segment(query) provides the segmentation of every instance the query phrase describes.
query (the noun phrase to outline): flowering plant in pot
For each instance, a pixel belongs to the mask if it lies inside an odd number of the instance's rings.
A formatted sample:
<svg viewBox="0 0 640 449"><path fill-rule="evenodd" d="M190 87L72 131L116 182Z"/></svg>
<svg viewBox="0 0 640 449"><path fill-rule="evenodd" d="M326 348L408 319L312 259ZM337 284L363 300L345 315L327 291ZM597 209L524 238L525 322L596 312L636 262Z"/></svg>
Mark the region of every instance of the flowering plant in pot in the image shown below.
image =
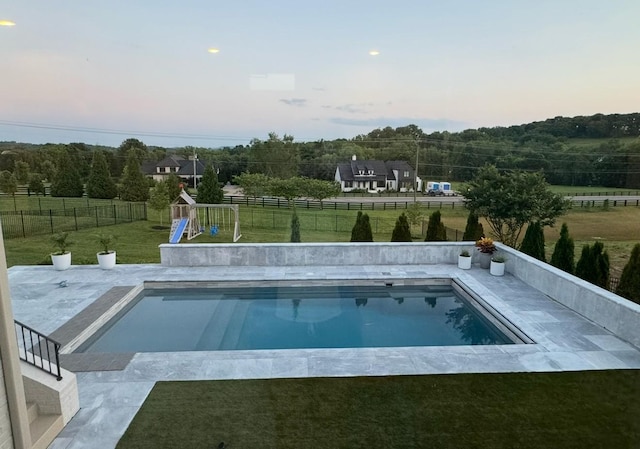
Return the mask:
<svg viewBox="0 0 640 449"><path fill-rule="evenodd" d="M493 239L486 237L482 237L480 240L476 241L475 245L481 254L480 263L481 268L489 268L491 260L491 257L497 249L494 243Z"/></svg>
<svg viewBox="0 0 640 449"><path fill-rule="evenodd" d="M98 237L102 251L98 252L97 255L98 263L102 269L111 269L115 266L116 262L116 254L115 250L111 250L110 247L112 243L115 239L113 235L101 234Z"/></svg>
<svg viewBox="0 0 640 449"><path fill-rule="evenodd" d="M68 269L71 265L71 252L66 249L72 244L68 240L68 233L62 232L63 233L58 233L51 236L51 239L54 245L57 249L57 251L51 254L52 263L55 269L61 271Z"/></svg>

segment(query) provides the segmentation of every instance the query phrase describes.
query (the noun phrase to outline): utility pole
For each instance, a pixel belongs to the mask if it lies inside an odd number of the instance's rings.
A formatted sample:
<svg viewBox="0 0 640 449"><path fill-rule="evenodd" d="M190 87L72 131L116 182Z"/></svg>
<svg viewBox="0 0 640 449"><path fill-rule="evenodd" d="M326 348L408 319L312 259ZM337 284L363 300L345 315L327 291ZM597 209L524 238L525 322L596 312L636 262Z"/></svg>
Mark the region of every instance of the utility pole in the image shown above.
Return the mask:
<svg viewBox="0 0 640 449"><path fill-rule="evenodd" d="M196 168L197 155L195 151L196 151L194 146L193 151L193 178L194 190L197 190Z"/></svg>
<svg viewBox="0 0 640 449"><path fill-rule="evenodd" d="M419 143L420 142L416 141L416 163L414 173L414 203L418 202L417 201L417 191L418 185L417 181L418 165L419 147Z"/></svg>

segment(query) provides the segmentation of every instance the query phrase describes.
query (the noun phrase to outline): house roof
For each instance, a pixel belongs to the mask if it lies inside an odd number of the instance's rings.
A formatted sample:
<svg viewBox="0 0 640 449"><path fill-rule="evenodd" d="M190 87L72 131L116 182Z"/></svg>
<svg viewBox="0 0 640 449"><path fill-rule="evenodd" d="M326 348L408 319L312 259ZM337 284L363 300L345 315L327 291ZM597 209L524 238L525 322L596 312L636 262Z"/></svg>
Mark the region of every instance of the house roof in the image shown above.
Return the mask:
<svg viewBox="0 0 640 449"><path fill-rule="evenodd" d="M337 169L339 173L340 180L345 181L369 181L374 180L378 181L391 180L395 180L396 176L394 170L398 172L398 177L400 181L413 179L413 168L405 161L390 161L386 162L379 160L352 160L347 163L339 163ZM404 174L405 170L409 172L409 176L405 178ZM373 174L368 173L373 170ZM358 174L362 171L362 175Z"/></svg>
<svg viewBox="0 0 640 449"><path fill-rule="evenodd" d="M388 169L388 179L395 179L395 175L394 171L398 172L398 181L404 181L413 180L414 175L413 168L405 161L387 161L385 164ZM404 176L404 172L409 172L409 176Z"/></svg>
<svg viewBox="0 0 640 449"><path fill-rule="evenodd" d="M155 164L156 167L180 167L182 162L186 160L185 159L177 155L170 155Z"/></svg>

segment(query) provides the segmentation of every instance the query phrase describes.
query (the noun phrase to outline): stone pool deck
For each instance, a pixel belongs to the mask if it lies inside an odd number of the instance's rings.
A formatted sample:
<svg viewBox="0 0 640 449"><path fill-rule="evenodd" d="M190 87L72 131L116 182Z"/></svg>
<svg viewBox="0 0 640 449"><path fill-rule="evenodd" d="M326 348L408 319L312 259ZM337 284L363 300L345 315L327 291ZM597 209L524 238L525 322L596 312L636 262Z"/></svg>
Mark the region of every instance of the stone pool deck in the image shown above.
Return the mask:
<svg viewBox="0 0 640 449"><path fill-rule="evenodd" d="M119 265L112 271L102 271L96 266L74 266L68 271L58 272L47 266L12 267L8 272L15 318L45 333L53 333L114 287L138 285L145 281L171 281L350 280L390 280L453 277L469 287L536 343L524 345L344 349L277 350L161 353L139 353L132 356L129 362L110 370L77 372L81 409L50 447L54 449L97 448L114 448L156 381L297 377L360 376L454 373L562 371L608 369L640 369L640 350L513 276L493 277L485 270L475 267L465 272L452 264L433 265L345 266L211 267L180 268L157 265ZM60 281L66 281L67 287L59 287Z"/></svg>

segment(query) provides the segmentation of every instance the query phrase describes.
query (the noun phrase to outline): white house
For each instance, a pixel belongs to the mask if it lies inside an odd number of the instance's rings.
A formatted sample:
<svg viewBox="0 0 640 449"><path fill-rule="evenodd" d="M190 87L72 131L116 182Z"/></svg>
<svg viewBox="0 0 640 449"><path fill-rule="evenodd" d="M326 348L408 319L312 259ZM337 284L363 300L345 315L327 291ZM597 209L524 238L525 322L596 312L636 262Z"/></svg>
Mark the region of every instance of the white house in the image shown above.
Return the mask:
<svg viewBox="0 0 640 449"><path fill-rule="evenodd" d="M414 169L405 161L357 160L355 154L349 163L342 163L336 168L335 179L340 185L343 192L348 192L356 189L360 189L375 192L386 190L398 191L402 192L413 191L414 177ZM422 181L418 176L417 181L418 190L422 189Z"/></svg>

